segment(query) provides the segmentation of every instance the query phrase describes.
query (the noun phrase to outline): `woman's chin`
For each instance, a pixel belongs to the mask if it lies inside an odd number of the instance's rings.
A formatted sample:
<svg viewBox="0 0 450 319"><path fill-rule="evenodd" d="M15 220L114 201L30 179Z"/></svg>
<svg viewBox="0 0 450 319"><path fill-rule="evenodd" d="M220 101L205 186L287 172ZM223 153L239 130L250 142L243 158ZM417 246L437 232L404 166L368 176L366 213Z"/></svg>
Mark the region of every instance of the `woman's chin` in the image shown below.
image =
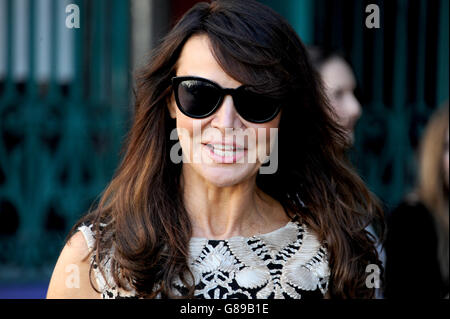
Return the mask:
<svg viewBox="0 0 450 319"><path fill-rule="evenodd" d="M251 167L247 164L238 164L225 164L206 167L201 167L199 172L205 180L214 185L218 187L226 187L235 185L240 183L252 176L255 169Z"/></svg>

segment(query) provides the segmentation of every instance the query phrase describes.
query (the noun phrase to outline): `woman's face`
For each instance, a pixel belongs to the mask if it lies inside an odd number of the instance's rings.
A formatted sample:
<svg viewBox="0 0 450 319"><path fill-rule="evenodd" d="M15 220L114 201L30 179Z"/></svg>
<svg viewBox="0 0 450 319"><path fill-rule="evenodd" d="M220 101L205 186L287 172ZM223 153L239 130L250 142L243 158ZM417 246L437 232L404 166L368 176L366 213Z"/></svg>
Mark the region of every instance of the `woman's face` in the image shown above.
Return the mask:
<svg viewBox="0 0 450 319"><path fill-rule="evenodd" d="M183 155L183 172L195 173L208 182L219 187L231 186L255 176L261 165L261 160L258 160L257 152L264 152L267 156L274 138L270 138L270 129L278 128L281 112L273 120L261 124L257 124L244 120L235 109L233 99L230 95L226 95L220 107L211 116L201 119L194 119L183 114L177 106L172 92L168 105L171 117L176 119L177 131ZM215 59L210 48L210 41L206 35L194 35L185 43L177 63L176 76L192 76L204 78L213 81L224 88L237 88L243 84L230 77L222 68Z"/></svg>
<svg viewBox="0 0 450 319"><path fill-rule="evenodd" d="M324 63L320 69L320 73L325 85L325 90L331 104L337 117L337 120L340 125L344 127L348 134L349 139L353 144L354 138L354 127L361 115L362 111L361 106L355 96L354 91L356 87L356 82L352 71L349 65L341 58L337 57L333 57Z"/></svg>

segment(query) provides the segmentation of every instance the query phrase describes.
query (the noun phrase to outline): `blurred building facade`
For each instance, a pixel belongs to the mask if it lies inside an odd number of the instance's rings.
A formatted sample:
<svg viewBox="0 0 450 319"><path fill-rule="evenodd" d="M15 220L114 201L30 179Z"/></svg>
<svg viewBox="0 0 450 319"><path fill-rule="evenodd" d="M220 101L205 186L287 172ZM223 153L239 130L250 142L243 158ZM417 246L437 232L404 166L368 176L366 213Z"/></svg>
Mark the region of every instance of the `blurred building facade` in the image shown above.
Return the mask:
<svg viewBox="0 0 450 319"><path fill-rule="evenodd" d="M179 17L197 1L189 0L0 0L0 283L38 281L47 282L68 230L100 194L112 176L120 158L119 152L131 120L133 97L133 72L144 64L149 52ZM360 173L371 189L389 208L397 204L413 184L415 176L414 153L423 127L432 111L448 98L448 12L449 0L395 0L391 1L343 0L260 0L286 17L306 43L340 50L348 56L356 74L364 113L356 129L356 140L352 156ZM365 24L368 4L376 4L380 10L380 29L368 29ZM66 28L66 7L75 3L80 9L80 28Z"/></svg>

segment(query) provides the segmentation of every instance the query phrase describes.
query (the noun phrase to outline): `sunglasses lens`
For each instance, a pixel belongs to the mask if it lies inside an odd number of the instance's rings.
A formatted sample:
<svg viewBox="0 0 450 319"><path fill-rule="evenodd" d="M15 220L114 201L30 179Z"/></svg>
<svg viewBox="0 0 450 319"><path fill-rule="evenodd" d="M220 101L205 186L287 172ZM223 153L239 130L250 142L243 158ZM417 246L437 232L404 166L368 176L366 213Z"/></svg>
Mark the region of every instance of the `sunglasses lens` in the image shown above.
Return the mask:
<svg viewBox="0 0 450 319"><path fill-rule="evenodd" d="M190 116L199 118L208 116L214 109L217 105L221 98L221 92L213 85L205 81L190 79L192 80L184 80L180 82L177 89L178 105L182 110L185 113Z"/></svg>
<svg viewBox="0 0 450 319"><path fill-rule="evenodd" d="M274 99L269 98L249 91L244 89L239 90L235 96L235 106L239 114L247 121L257 123L261 123L269 121L277 115L280 108L279 106L280 102Z"/></svg>

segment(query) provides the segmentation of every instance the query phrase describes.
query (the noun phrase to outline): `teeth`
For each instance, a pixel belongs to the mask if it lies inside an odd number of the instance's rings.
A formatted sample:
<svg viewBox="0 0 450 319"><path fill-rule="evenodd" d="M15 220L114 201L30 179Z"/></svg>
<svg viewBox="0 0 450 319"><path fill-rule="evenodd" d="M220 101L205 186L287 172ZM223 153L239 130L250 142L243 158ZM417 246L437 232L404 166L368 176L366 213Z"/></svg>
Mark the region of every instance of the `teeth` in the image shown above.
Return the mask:
<svg viewBox="0 0 450 319"><path fill-rule="evenodd" d="M232 150L235 148L231 145L215 144L212 145L214 149L225 150L230 151L228 150Z"/></svg>
<svg viewBox="0 0 450 319"><path fill-rule="evenodd" d="M244 149L242 148L235 148L231 145L215 144L208 144L207 146L211 148L212 151L217 155L223 157L230 157L235 156L237 151L241 151Z"/></svg>
<svg viewBox="0 0 450 319"><path fill-rule="evenodd" d="M234 156L236 152L230 151L223 151L216 149L214 149L213 152L217 155L224 157L229 157Z"/></svg>
<svg viewBox="0 0 450 319"><path fill-rule="evenodd" d="M208 144L208 146L217 150L228 151L244 150L243 149L242 147L235 147L232 145L214 144Z"/></svg>

